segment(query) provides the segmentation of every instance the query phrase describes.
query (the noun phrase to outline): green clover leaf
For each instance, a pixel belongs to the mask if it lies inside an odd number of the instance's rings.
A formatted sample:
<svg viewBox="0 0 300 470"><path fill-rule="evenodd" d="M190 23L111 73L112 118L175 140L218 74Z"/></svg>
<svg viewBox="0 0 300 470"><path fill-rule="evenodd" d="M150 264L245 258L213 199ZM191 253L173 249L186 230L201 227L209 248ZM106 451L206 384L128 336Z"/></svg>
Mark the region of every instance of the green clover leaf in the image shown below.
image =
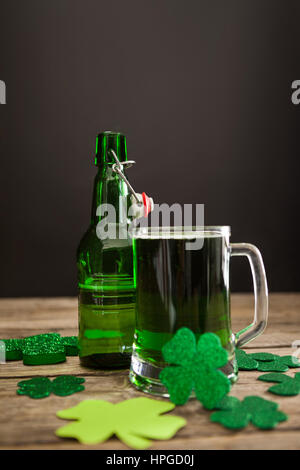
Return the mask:
<svg viewBox="0 0 300 470"><path fill-rule="evenodd" d="M196 347L196 339L194 333L190 329L186 328L180 328L176 333L174 337L164 345L162 350L165 361L169 363L184 365L192 361L197 350Z"/></svg>
<svg viewBox="0 0 300 470"><path fill-rule="evenodd" d="M84 390L86 388L82 385L85 381L86 380L83 378L73 376L63 375L54 379L52 383L52 391L55 395L60 396L67 396Z"/></svg>
<svg viewBox="0 0 300 470"><path fill-rule="evenodd" d="M185 419L175 416L160 416L160 415L173 409L174 405L169 402L155 400L143 397L123 401L119 403L115 404L101 400L87 400L83 401L76 406L57 413L58 418L78 420L60 428L56 431L56 435L60 437L68 437L74 438L85 444L95 444L103 442L115 434L123 442L130 447L137 449L146 449L152 444L151 439L170 439L181 428L186 425Z"/></svg>
<svg viewBox="0 0 300 470"><path fill-rule="evenodd" d="M289 368L299 368L300 364L297 358L295 358L292 356L282 356L274 355L273 354L274 358L272 361L265 362L267 361L260 362L258 367L257 370L263 372L285 372L289 370Z"/></svg>
<svg viewBox="0 0 300 470"><path fill-rule="evenodd" d="M258 353L253 353L247 354L247 357L260 362L266 362L273 361L275 357L281 357L271 353L263 352L256 352Z"/></svg>
<svg viewBox="0 0 300 470"><path fill-rule="evenodd" d="M300 394L300 373L295 373L294 378L288 376L284 374L276 373L268 373L270 374L265 374L258 377L258 380L269 382L277 382L278 384L271 387L267 390L270 392L277 395L290 396L294 396Z"/></svg>
<svg viewBox="0 0 300 470"><path fill-rule="evenodd" d="M37 399L46 397L51 394L51 380L46 377L36 377L32 379L20 381L17 385L20 387L17 391L17 394L22 395L27 395L31 398Z"/></svg>
<svg viewBox="0 0 300 470"><path fill-rule="evenodd" d="M21 339L3 339L5 350L5 357L7 361L23 360L24 364L29 365L51 364L65 361L67 356L77 356L79 351L78 344L78 336L61 337L59 333L46 333L31 336Z"/></svg>
<svg viewBox="0 0 300 470"><path fill-rule="evenodd" d="M46 333L24 338L22 350L23 354L23 363L27 365L33 365L52 364L66 361L66 353L64 344L62 342L60 335L57 333Z"/></svg>
<svg viewBox="0 0 300 470"><path fill-rule="evenodd" d="M62 337L61 340L66 350L66 355L69 356L77 356L79 351L78 341L78 337L76 336L70 336L68 337Z"/></svg>
<svg viewBox="0 0 300 470"><path fill-rule="evenodd" d="M285 372L289 370L289 368L299 368L300 364L299 360L293 356L280 356L275 354L263 352L254 353L248 354L244 351L236 348L236 357L239 370L257 370L263 372Z"/></svg>
<svg viewBox="0 0 300 470"><path fill-rule="evenodd" d="M198 343L193 332L187 328L181 328L176 333L172 339L164 345L162 351L164 359L172 365L164 368L160 374L160 380L166 387L170 395L170 400L177 405L182 405L186 403L194 389L196 397L203 405L206 409L212 409L230 390L231 385L229 380L223 372L217 369L227 364L228 360L228 355L226 350L222 348L219 338L214 333L206 333L200 336Z"/></svg>
<svg viewBox="0 0 300 470"><path fill-rule="evenodd" d="M52 381L46 377L36 377L32 379L20 381L18 384L19 388L16 392L20 395L26 395L31 398L38 399L48 397L52 393L58 396L67 396L84 390L84 386L80 384L85 383L85 379L72 376L63 375L56 378Z"/></svg>
<svg viewBox="0 0 300 470"><path fill-rule="evenodd" d="M240 370L256 370L258 366L258 362L253 358L249 357L251 355L249 355L244 351L240 349L236 349L235 354L237 362L238 368Z"/></svg>
<svg viewBox="0 0 300 470"><path fill-rule="evenodd" d="M22 355L23 339L5 339L1 341L3 341L5 346L5 359L8 361L13 361L22 359Z"/></svg>
<svg viewBox="0 0 300 470"><path fill-rule="evenodd" d="M281 362L290 368L300 368L300 361L294 356L289 355L285 356L277 356L280 357Z"/></svg>
<svg viewBox="0 0 300 470"><path fill-rule="evenodd" d="M280 422L284 421L288 418L286 414L278 410L278 404L274 402L266 400L257 396L247 396L241 401L234 397L226 397L218 404L217 408L221 411L212 412L210 419L213 422L219 423L228 428L237 430L245 427L250 423L261 429L272 429Z"/></svg>

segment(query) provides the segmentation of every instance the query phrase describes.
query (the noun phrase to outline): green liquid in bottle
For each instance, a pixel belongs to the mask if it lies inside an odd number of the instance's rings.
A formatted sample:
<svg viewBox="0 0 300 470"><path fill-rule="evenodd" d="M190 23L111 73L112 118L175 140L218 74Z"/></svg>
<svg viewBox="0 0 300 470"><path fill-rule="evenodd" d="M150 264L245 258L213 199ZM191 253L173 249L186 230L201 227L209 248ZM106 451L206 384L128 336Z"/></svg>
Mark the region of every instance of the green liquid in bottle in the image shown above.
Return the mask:
<svg viewBox="0 0 300 470"><path fill-rule="evenodd" d="M118 291L113 291L108 294L84 289L79 289L79 333L80 355L82 365L89 367L112 368L128 366L132 349L135 315L135 290L128 291L121 295Z"/></svg>

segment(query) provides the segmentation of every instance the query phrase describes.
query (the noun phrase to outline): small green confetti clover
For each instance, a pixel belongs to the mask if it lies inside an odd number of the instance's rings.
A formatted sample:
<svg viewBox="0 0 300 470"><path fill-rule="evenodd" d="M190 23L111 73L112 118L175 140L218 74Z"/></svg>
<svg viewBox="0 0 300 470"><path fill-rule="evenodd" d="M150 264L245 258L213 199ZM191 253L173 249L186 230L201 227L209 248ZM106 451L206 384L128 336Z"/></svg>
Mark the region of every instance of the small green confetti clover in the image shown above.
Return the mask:
<svg viewBox="0 0 300 470"><path fill-rule="evenodd" d="M285 372L289 370L289 368L299 368L300 364L299 360L293 356L280 356L275 354L262 352L256 353L247 354L245 351L237 349L236 352L236 357L239 370L257 370L263 372Z"/></svg>
<svg viewBox="0 0 300 470"><path fill-rule="evenodd" d="M279 423L288 419L286 414L278 410L278 404L274 402L266 400L257 396L247 396L241 402L238 398L229 396L231 397L226 397L216 406L220 411L213 412L210 417L210 421L222 424L226 428L238 430L246 427L250 423L261 429L272 429Z"/></svg>
<svg viewBox="0 0 300 470"><path fill-rule="evenodd" d="M300 372L294 374L294 378L288 376L284 374L278 373L271 373L262 375L258 377L258 380L269 382L277 382L278 384L271 387L267 390L270 392L277 395L290 396L294 396L300 393Z"/></svg>
<svg viewBox="0 0 300 470"><path fill-rule="evenodd" d="M85 383L85 379L72 376L64 375L56 378L51 382L50 378L44 377L36 377L32 379L28 380L21 381L18 383L19 389L17 390L17 394L22 395L26 395L31 398L38 399L48 397L52 393L58 396L67 396L84 390L84 386L80 384Z"/></svg>
<svg viewBox="0 0 300 470"><path fill-rule="evenodd" d="M196 397L203 405L206 409L212 409L230 390L231 385L230 381L224 373L218 369L223 366L228 362L228 355L226 350L222 348L220 340L214 333L206 333L200 336L198 343L193 332L187 328L180 328L171 340L163 346L162 351L165 361L172 365L164 368L160 374L160 380L166 387L170 395L170 400L177 405L182 405L186 403L194 389Z"/></svg>

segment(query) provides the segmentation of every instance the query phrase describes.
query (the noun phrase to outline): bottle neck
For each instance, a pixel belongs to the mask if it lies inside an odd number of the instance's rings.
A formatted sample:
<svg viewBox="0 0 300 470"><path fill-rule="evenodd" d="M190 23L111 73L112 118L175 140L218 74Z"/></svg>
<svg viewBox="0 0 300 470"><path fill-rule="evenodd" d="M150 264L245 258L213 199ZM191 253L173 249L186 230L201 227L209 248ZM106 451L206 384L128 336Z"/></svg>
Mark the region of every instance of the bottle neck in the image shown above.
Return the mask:
<svg viewBox="0 0 300 470"><path fill-rule="evenodd" d="M114 157L110 151L113 150L120 161L127 161L127 149L126 138L123 134L107 131L98 135L96 139L96 153L95 164L100 167L107 165L111 165L115 163Z"/></svg>
<svg viewBox="0 0 300 470"><path fill-rule="evenodd" d="M104 217L109 216L109 220L111 221L115 220L116 223L123 223L127 221L127 205L129 202L129 192L127 186L112 169L112 164L104 164L99 166L99 169L95 178L94 184L92 208L91 221L91 225L97 225Z"/></svg>
<svg viewBox="0 0 300 470"><path fill-rule="evenodd" d="M95 162L98 167L98 172L95 179L94 186L91 223L94 225L101 221L107 215L110 221L115 219L116 223L126 220L127 216L127 207L123 207L127 204L128 189L126 185L122 180L117 173L113 171L113 166L116 162L112 150L120 162L127 161L127 151L126 138L123 134L109 131L98 134L96 141L96 157Z"/></svg>

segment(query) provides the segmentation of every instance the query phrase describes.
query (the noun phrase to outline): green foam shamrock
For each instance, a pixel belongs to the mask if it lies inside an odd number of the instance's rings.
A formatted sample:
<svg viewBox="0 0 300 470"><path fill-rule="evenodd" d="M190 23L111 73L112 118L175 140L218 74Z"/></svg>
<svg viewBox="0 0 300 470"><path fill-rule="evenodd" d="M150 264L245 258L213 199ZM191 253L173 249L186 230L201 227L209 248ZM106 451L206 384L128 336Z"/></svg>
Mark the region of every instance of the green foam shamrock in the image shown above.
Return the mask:
<svg viewBox="0 0 300 470"><path fill-rule="evenodd" d="M260 362L260 361L264 362L273 361L275 357L281 357L273 354L274 353L260 352L256 352L258 353L253 353L247 354L247 356L255 360Z"/></svg>
<svg viewBox="0 0 300 470"><path fill-rule="evenodd" d="M201 335L197 345L194 333L189 328L181 328L176 333L172 339L163 346L162 351L165 361L172 365L164 368L160 374L160 380L166 387L170 395L170 400L177 405L182 405L186 402L194 389L197 398L203 405L206 409L212 409L230 390L231 385L229 380L225 374L218 369L223 366L228 362L228 355L226 350L222 348L220 340L214 333L206 333Z"/></svg>
<svg viewBox="0 0 300 470"><path fill-rule="evenodd" d="M131 448L140 449L146 449L152 444L151 439L161 439L163 440L172 438L179 429L186 425L185 419L177 416L160 416L160 415L173 409L174 405L169 402L155 400L144 397L140 397L123 401L116 404L101 400L87 400L83 401L76 406L57 413L58 418L78 420L56 430L56 435L60 437L68 437L74 438L85 444L97 444L105 441L115 434L118 438Z"/></svg>
<svg viewBox="0 0 300 470"><path fill-rule="evenodd" d="M274 360L270 361L259 362L259 365L257 369L258 371L267 372L285 372L289 370L289 368L298 368L300 367L300 363L297 358L296 358L292 356L284 356L272 355L274 356Z"/></svg>
<svg viewBox="0 0 300 470"><path fill-rule="evenodd" d="M46 377L36 377L32 379L20 381L18 384L19 388L16 392L20 395L26 395L31 398L38 399L48 397L52 393L59 396L67 396L84 390L84 386L80 384L85 383L85 379L72 376L63 375L56 378L52 381Z"/></svg>
<svg viewBox="0 0 300 470"><path fill-rule="evenodd" d="M258 366L258 362L254 359L250 357L249 356L245 351L238 349L236 349L235 354L237 362L238 368L240 370L256 370Z"/></svg>
<svg viewBox="0 0 300 470"><path fill-rule="evenodd" d="M238 398L232 397L226 397L219 403L217 407L220 411L213 412L210 417L210 421L219 423L228 428L237 430L246 427L250 422L255 426L262 429L272 429L280 422L287 420L287 415L280 411L278 411L278 404L274 402L266 400L257 396L247 396L241 402Z"/></svg>
<svg viewBox="0 0 300 470"><path fill-rule="evenodd" d="M56 333L49 333L45 334L36 335L28 337L23 340L23 346L22 350L23 354L23 363L27 365L33 365L52 364L66 361L66 353L64 344L62 342L60 335Z"/></svg>
<svg viewBox="0 0 300 470"><path fill-rule="evenodd" d="M268 373L270 374L265 374L258 377L258 380L269 382L277 382L278 384L271 387L267 390L270 392L277 395L290 396L294 396L300 394L300 373L295 373L294 378L288 376L284 374L276 373Z"/></svg>
<svg viewBox="0 0 300 470"><path fill-rule="evenodd" d="M300 363L298 359L292 356L280 356L275 354L262 352L248 354L242 350L236 349L236 357L239 370L257 370L263 372L285 372L289 370L289 368L300 368Z"/></svg>
<svg viewBox="0 0 300 470"><path fill-rule="evenodd" d="M258 371L263 372L285 372L289 370L289 367L284 364L285 363L278 360L274 360L274 361L263 362L259 362L257 369Z"/></svg>

